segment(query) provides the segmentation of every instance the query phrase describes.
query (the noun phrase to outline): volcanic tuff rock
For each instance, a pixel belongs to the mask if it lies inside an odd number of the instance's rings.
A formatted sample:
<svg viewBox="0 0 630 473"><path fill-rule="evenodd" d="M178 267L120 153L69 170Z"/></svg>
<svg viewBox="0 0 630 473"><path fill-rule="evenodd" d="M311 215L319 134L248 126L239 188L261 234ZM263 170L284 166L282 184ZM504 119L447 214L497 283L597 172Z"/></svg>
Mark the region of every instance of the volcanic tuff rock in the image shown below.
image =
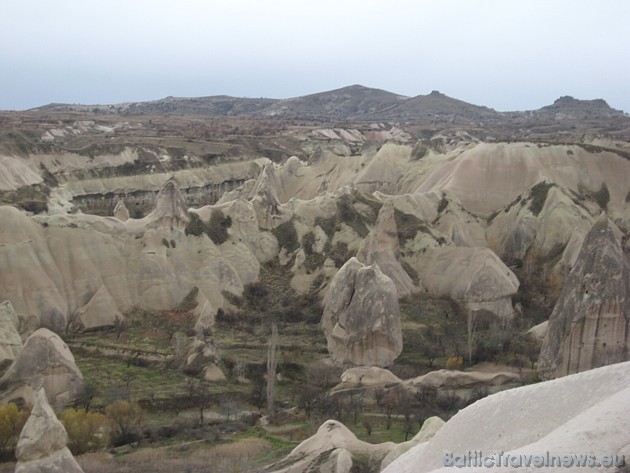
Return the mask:
<svg viewBox="0 0 630 473"><path fill-rule="evenodd" d="M19 321L18 317L13 308L12 304L9 301L0 302L0 369L3 369L7 366L18 356L22 349L23 345L22 340L18 332Z"/></svg>
<svg viewBox="0 0 630 473"><path fill-rule="evenodd" d="M164 183L157 196L154 208L150 214L146 216L143 220L147 227L166 227L183 229L190 219L184 200L175 181L172 178Z"/></svg>
<svg viewBox="0 0 630 473"><path fill-rule="evenodd" d="M86 330L115 325L124 313L135 307L151 310L167 310L176 308L189 292L198 287L199 316L204 315L199 329L212 325L212 317L224 303L223 290L240 296L245 284L256 280L262 262L267 261L277 253L277 241L269 232L260 232L251 203L238 201L224 205L235 214L229 243L219 249L204 233L197 237L185 234L182 228L189 219L188 212L182 207L181 194L170 180L163 186L153 212L143 219L129 219L123 222L118 219L84 214L29 217L12 206L0 206L0 289L0 299L10 300L17 311L36 328L43 326L60 333L69 327L73 330Z"/></svg>
<svg viewBox="0 0 630 473"><path fill-rule="evenodd" d="M392 280L395 284L399 297L404 297L410 294L415 288L412 280L402 267L399 261L399 244L394 206L392 202L389 200L384 203L379 212L375 227L370 232L363 242L356 256L358 260L367 265L377 264L380 270Z"/></svg>
<svg viewBox="0 0 630 473"><path fill-rule="evenodd" d="M113 215L118 219L124 222L128 220L130 216L129 211L126 206L123 200L121 198L116 204L114 208Z"/></svg>
<svg viewBox="0 0 630 473"><path fill-rule="evenodd" d="M68 436L64 427L55 415L48 402L45 390L41 388L36 394L34 407L21 433L17 444L16 455L18 461L15 472L20 473L83 473L82 469L76 462L67 446Z"/></svg>
<svg viewBox="0 0 630 473"><path fill-rule="evenodd" d="M27 339L21 352L0 380L0 397L4 402L21 397L28 403L32 403L38 389L44 387L48 399L56 406L66 405L74 401L83 393L84 387L83 376L76 365L74 357L67 346L58 335L45 328L41 328L35 332Z"/></svg>
<svg viewBox="0 0 630 473"><path fill-rule="evenodd" d="M517 455L535 455L550 452L554 454L595 453L603 452L629 456L628 433L630 429L630 418L627 413L630 390L630 362L595 369L556 380L529 385L500 392L482 399L460 411L454 416L427 442L414 447L389 465L382 473L452 473L453 467L443 467L443 451L458 454L478 450L489 452L502 451ZM489 468L457 468L457 471L481 473L487 472ZM532 473L542 469L524 466L516 470ZM514 472L514 468L491 468L501 472ZM565 467L545 470L554 472L569 471ZM604 472L615 469L599 468L592 471Z"/></svg>
<svg viewBox="0 0 630 473"><path fill-rule="evenodd" d="M322 473L349 473L352 466L352 454L356 454L370 457L371 462L379 464L382 459L395 445L391 442L373 444L361 441L343 424L334 420L328 420L322 424L313 436L305 440L292 450L288 456L275 465L271 465L264 471L276 473L302 473L306 471L312 471ZM331 455L335 461L326 461L327 466L314 470L308 468L325 461Z"/></svg>
<svg viewBox="0 0 630 473"><path fill-rule="evenodd" d="M518 196L512 204L494 218L486 232L489 246L500 256L512 260L523 260L528 255L536 254L541 258L554 258L556 252L563 256L560 261L567 267L572 267L582 241L592 225L593 219L590 212L576 199L548 179L543 179L526 192ZM592 209L593 214L598 210Z"/></svg>
<svg viewBox="0 0 630 473"><path fill-rule="evenodd" d="M432 293L450 296L463 302L470 310L489 312L500 322L509 322L515 315L511 299L517 292L519 285L517 278L507 266L490 250L486 248L452 247L428 248L424 253L418 253L406 256L405 259L417 273L424 286Z"/></svg>
<svg viewBox="0 0 630 473"><path fill-rule="evenodd" d="M624 251L621 232L607 218L602 217L594 225L586 237L576 262L568 277L551 316L539 359L539 372L546 378L555 378L609 364L629 360L630 353L630 258Z"/></svg>
<svg viewBox="0 0 630 473"><path fill-rule="evenodd" d="M345 263L332 280L324 300L325 306L322 318L322 324L327 340L328 350L335 365L340 366L345 364L386 366L392 364L402 350L402 334L397 292L394 282L382 272L377 265L366 266L353 257Z"/></svg>

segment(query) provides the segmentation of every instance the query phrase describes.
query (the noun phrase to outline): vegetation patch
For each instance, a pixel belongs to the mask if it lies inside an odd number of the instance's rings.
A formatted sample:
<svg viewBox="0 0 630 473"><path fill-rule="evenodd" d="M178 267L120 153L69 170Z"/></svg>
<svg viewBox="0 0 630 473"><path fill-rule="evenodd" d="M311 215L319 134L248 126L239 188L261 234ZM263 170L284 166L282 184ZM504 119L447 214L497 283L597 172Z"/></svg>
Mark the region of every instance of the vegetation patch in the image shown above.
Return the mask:
<svg viewBox="0 0 630 473"><path fill-rule="evenodd" d="M190 220L185 229L186 235L190 235L199 236L205 233L217 246L225 242L229 238L228 230L231 226L232 222L230 216L224 216L222 212L217 209L213 209L208 223L204 223L196 213L189 212Z"/></svg>
<svg viewBox="0 0 630 473"><path fill-rule="evenodd" d="M529 208L534 216L538 216L542 210L545 202L547 198L549 190L555 185L547 182L540 182L532 187L529 194L530 200L531 198Z"/></svg>
<svg viewBox="0 0 630 473"><path fill-rule="evenodd" d="M418 232L432 234L432 232L424 222L413 215L402 212L396 209L395 212L395 219L398 233L399 243L402 248L408 240L413 240Z"/></svg>
<svg viewBox="0 0 630 473"><path fill-rule="evenodd" d="M290 220L272 229L273 236L274 235L278 242L280 248L285 248L289 252L293 252L299 248L300 244L297 233L293 224L292 220Z"/></svg>
<svg viewBox="0 0 630 473"><path fill-rule="evenodd" d="M608 204L610 200L610 195L606 183L602 183L602 185L598 191L592 194L595 201L599 206L602 210L606 210Z"/></svg>

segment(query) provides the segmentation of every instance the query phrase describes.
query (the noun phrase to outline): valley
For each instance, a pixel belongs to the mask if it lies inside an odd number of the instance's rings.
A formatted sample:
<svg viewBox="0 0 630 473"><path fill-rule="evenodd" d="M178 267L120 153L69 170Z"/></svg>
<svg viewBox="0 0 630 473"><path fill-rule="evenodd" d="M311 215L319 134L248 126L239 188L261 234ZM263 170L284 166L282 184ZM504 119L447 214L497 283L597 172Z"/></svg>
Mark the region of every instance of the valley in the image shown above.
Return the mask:
<svg viewBox="0 0 630 473"><path fill-rule="evenodd" d="M69 446L83 471L164 471L359 472L436 470L441 466L426 452L475 437L468 427L493 409L508 411L532 395L547 414L546 396L563 397L583 379L597 383L601 398L588 399L586 388L551 420L529 428L531 436L512 430L504 441L488 432L488 446L520 450L546 434L558 445L567 440L554 430L578 421L590 426L587 410L609 407L614 417L628 389L630 322L630 117L600 101L562 97L547 107L526 112L498 112L434 92L412 98L357 85L288 100L225 97L179 98L111 105L54 104L22 112L0 112L0 303L0 401L59 416L70 407L104 415L90 447ZM114 432L116 404L143 411L135 424L118 436ZM1 444L2 471L15 471L15 431ZM625 454L622 438L603 432L601 445ZM395 463L406 450L420 463ZM43 360L38 336L50 345ZM33 460L17 452L18 465Z"/></svg>

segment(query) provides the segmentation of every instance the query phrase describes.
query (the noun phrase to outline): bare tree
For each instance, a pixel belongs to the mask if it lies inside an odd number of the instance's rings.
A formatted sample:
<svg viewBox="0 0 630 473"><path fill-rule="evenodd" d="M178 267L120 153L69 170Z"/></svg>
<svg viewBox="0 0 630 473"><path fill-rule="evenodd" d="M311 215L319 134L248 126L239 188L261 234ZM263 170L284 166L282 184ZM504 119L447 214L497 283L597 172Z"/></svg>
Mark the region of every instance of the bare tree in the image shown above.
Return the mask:
<svg viewBox="0 0 630 473"><path fill-rule="evenodd" d="M273 418L275 411L275 395L276 385L275 387L277 365L278 337L277 325L275 321L272 324L272 333L268 343L267 370L267 404L269 419Z"/></svg>

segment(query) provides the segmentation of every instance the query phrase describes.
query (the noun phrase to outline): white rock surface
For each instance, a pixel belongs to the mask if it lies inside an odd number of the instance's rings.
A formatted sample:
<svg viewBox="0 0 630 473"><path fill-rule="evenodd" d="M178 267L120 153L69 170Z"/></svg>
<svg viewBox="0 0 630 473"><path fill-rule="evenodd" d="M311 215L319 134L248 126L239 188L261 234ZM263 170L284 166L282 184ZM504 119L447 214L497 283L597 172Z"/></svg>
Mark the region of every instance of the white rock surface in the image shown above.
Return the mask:
<svg viewBox="0 0 630 473"><path fill-rule="evenodd" d="M47 329L41 328L32 334L26 341L22 350L0 380L0 399L6 402L16 398L23 398L25 402L32 404L35 400L35 394L41 387L45 389L47 397L53 405L58 406L66 405L74 401L82 394L84 387L83 377L75 362L74 358L67 346L59 336Z"/></svg>
<svg viewBox="0 0 630 473"><path fill-rule="evenodd" d="M630 361L600 368L561 378L500 392L480 400L456 414L442 427L430 441L413 448L388 466L383 473L399 473L452 472L454 468L442 468L444 451L463 455L468 451L480 450L489 453L501 450L515 454L544 454L548 451L555 454L625 454L627 458L630 453L630 418L627 413L630 396ZM565 468L518 468L524 472L547 471L553 472L572 471ZM476 472L488 471L487 468L457 468L457 471ZM510 468L493 468L492 471L516 471ZM588 469L595 472L611 472L605 468Z"/></svg>
<svg viewBox="0 0 630 473"><path fill-rule="evenodd" d="M29 418L24 426L17 443L16 454L18 461L15 472L20 473L83 473L82 469L76 462L67 446L68 438L65 428L55 415L48 402L44 388L40 389L35 398L35 404Z"/></svg>
<svg viewBox="0 0 630 473"><path fill-rule="evenodd" d="M22 349L23 343L18 331L19 321L18 317L13 308L12 304L8 301L0 302L0 369L4 369L18 356Z"/></svg>

